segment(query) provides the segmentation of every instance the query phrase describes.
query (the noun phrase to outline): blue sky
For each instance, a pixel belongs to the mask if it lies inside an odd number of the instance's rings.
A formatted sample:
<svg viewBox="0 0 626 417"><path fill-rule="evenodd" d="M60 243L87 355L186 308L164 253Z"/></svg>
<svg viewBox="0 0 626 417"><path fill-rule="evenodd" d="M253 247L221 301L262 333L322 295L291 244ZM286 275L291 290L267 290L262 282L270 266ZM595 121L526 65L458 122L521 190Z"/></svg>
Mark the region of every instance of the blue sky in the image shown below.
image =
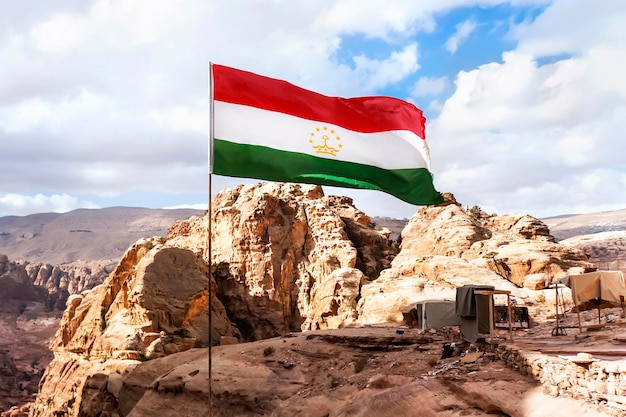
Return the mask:
<svg viewBox="0 0 626 417"><path fill-rule="evenodd" d="M20 1L1 0L3 14L0 18L0 176L0 216L114 206L172 207L187 206L206 208L208 199L207 135L207 62L212 61L284 80L332 96L389 95L413 102L425 112L435 185L439 191L453 193L461 205L479 206L492 213L527 213L538 217L626 208L626 171L621 134L626 126L626 78L620 73L626 62L626 2L612 0L590 3L584 0L424 0L419 2L351 0L324 1L238 0L231 1L181 0ZM383 193L326 187L325 193L352 196L358 208L373 216L409 218L417 208ZM213 176L213 191L256 181Z"/></svg>

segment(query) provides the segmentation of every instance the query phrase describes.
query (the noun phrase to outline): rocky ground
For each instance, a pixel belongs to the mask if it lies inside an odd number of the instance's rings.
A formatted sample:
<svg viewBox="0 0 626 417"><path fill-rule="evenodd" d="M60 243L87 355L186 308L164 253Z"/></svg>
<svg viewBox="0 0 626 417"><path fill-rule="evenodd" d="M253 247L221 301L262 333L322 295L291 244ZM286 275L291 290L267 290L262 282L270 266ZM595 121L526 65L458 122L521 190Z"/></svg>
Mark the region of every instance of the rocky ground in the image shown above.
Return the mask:
<svg viewBox="0 0 626 417"><path fill-rule="evenodd" d="M142 239L133 244L101 285L71 295L57 331L49 344L54 356L41 378L36 402L4 413L10 416L175 416L220 415L322 416L471 415L615 415L626 393L626 364L594 369L593 380L580 379L586 374L560 355L596 355L604 360L624 357L620 331L613 318L603 317L610 325L576 338L577 329L566 327L572 334L551 337L555 291L548 288L562 277L595 269L584 251L556 243L547 226L529 215L490 215L476 208L464 209L450 196L446 205L420 208L404 228L401 245L390 239L391 229L374 229L372 219L354 207L350 198L325 196L319 187L284 184L261 184L225 190L216 197L211 216L211 270L207 264L207 218L194 217L174 224L165 236ZM511 292L519 306L527 306L536 325L515 335L517 347L503 343L463 344L456 330L422 333L408 327L398 334L406 309L418 301L454 298L457 286L480 283ZM7 279L25 285L32 281L27 274L13 274ZM5 354L3 369L16 374L15 362ZM442 358L443 346L455 342L454 356ZM586 312L582 320L595 319L594 312ZM211 341L222 346L206 350ZM521 350L535 352L529 360ZM570 394L588 401L565 397Z"/></svg>
<svg viewBox="0 0 626 417"><path fill-rule="evenodd" d="M457 328L447 328L442 331L423 331L402 326L380 325L302 332L255 342L214 346L210 360L206 349L195 349L138 364L122 373L97 374L87 382L80 399L82 415L96 415L103 410L123 416L207 416L210 405L208 379L211 365L212 417L249 416L363 417L406 416L485 416L489 415L529 417L540 416L622 416L626 413L601 401L589 401L547 395L547 387L507 366L499 359L495 345L481 341L474 344L463 342ZM605 360L623 361L626 356L626 329L619 309L601 310L601 327L578 330L578 315L569 311L561 321L566 335L552 337L555 321L546 305L542 313L546 319L527 330L516 330L510 343L507 331L498 331L494 341L536 351L548 357L565 357L584 352ZM581 325L597 325L597 310L581 312ZM29 406L7 412L3 416L26 417ZM442 358L442 348L454 341L456 346L451 357Z"/></svg>
<svg viewBox="0 0 626 417"><path fill-rule="evenodd" d="M455 328L434 332L394 326L368 326L364 327L305 332L254 342L213 347L211 360L212 405L208 399L209 356L206 350L196 349L141 364L121 377L123 382L115 393L119 405L123 402L128 416L206 416L211 405L213 416L225 417L244 416L368 417L403 416L517 416L522 417L621 416L623 411L601 402L550 396L539 382L508 367L498 357L495 346L487 342L464 343ZM607 352L607 342L613 350L612 359L621 361L614 342L623 329L615 323L590 333L569 328L567 337L551 337L554 321L546 321L527 331L516 331L515 343L527 347L533 342L552 356L584 351ZM457 343L452 357L442 358L442 347L452 342ZM594 322L595 312L583 313L583 322ZM506 332L499 332L496 341L505 343ZM95 411L85 407L86 416ZM108 405L115 412L113 399Z"/></svg>
<svg viewBox="0 0 626 417"><path fill-rule="evenodd" d="M492 415L528 417L533 416L588 416L623 415L624 411L600 401L593 402L546 395L546 388L533 379L508 368L498 357L493 345L479 342L471 344L462 341L456 329L440 332L422 332L415 329L404 329L404 334L397 334L398 327L369 327L311 332L247 344L216 347L213 351L213 387L215 416L265 415L288 416L473 416ZM564 321L566 336L551 336L554 320L538 323L528 330L517 330L513 344L552 356L565 356L585 352L608 360L622 360L626 353L626 344L620 342L625 331L619 323L606 323L606 311L602 311L604 327L591 331L578 331L576 314L569 313ZM442 358L442 346L455 341L456 346L453 357ZM596 312L582 313L582 325L596 323ZM505 343L506 332L500 332L497 341Z"/></svg>

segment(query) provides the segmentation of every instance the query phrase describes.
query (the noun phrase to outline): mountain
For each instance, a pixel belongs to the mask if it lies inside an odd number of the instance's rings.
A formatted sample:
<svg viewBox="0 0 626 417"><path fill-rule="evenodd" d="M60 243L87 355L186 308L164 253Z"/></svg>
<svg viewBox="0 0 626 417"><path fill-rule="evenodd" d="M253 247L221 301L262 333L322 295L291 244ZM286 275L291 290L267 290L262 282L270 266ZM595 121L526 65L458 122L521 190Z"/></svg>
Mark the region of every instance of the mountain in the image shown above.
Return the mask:
<svg viewBox="0 0 626 417"><path fill-rule="evenodd" d="M594 263L599 269L612 270L620 270L626 274L626 209L578 215L566 215L541 219L550 229L552 235L562 244L582 250L588 255L590 261Z"/></svg>
<svg viewBox="0 0 626 417"><path fill-rule="evenodd" d="M457 287L470 283L489 285L510 291L533 312L553 308L542 289L554 279L592 268L583 252L555 243L545 224L527 215L491 216L477 210L469 211L454 203L419 208L404 229L401 248L389 239L390 230L375 230L372 219L356 208L348 197L325 196L319 186L292 184L260 184L235 187L217 194L212 207L211 263L207 264L207 217L178 221L169 228L167 237L144 238L131 246L102 285L70 297L58 330L50 345L54 355L39 384L39 393L31 411L31 417L114 415L134 417L207 415L209 395L206 389L208 345L215 347L213 413L222 416L382 416L401 415L395 408L383 413L376 392L364 390L369 381L380 379L381 388L399 384L398 398L424 391L422 386L410 386L411 380L427 371L428 357L435 363L441 345L427 335L422 341L429 353L422 355L414 337L395 342L395 329L402 324L406 308L420 301L455 297ZM443 392L462 409L468 408L454 387L448 388L430 379L433 397ZM318 343L312 339L317 331L353 330L343 338L334 333L320 336L333 343ZM379 349L397 353L380 363L366 359ZM368 327L391 326L371 340ZM438 415L447 408L434 404L433 411L422 415ZM335 347L334 343L362 345L362 349ZM352 376L366 366L373 367L357 380ZM272 344L250 344L260 340L273 340ZM235 348L221 349L231 343L242 343ZM424 399L414 398L411 409ZM486 403L485 412L496 409ZM409 372L410 362L419 362Z"/></svg>
<svg viewBox="0 0 626 417"><path fill-rule="evenodd" d="M307 362L295 354L311 358L308 372L322 359L339 348L314 345L316 351L303 350L311 344L307 335L297 342L292 333L355 327L358 333L386 322L392 334L402 322L404 309L419 300L454 297L456 287L469 283L487 284L512 291L518 301L537 314L532 317L545 317L554 309L553 291L543 290L552 280L593 267L576 241L556 243L547 225L559 232L582 227L572 215L549 219L545 223L530 216L488 215L479 210L465 210L454 202L443 206L418 208L411 220L372 218L361 212L345 197L324 196L318 186L242 186L219 193L212 212L212 323L208 323L206 216L202 210L174 211L122 207L0 218L0 253L10 253L2 259L3 289L35 284L32 269L49 293L55 286L71 294L62 320L57 311L43 317L44 297L22 300L5 291L17 308L0 323L4 372L10 376L0 395L7 405L22 404L39 385L40 391L32 415L94 415L104 410L111 415L151 415L164 401L181 407L206 407L207 393L195 389L207 379L203 368L192 368L205 365L210 327L212 344L274 339L276 345L256 347L249 356L242 356L248 347L232 347L243 361L258 360L262 367L250 368L248 361L235 364L253 374L288 376L297 372L297 384L308 386L298 368ZM217 401L251 411L259 398L269 410L287 406L251 389L257 386L267 387L269 395L294 381L238 386L229 381L233 358L220 358L214 362L223 388ZM106 265L104 283L89 290L91 281L71 281L81 273L32 264L37 261L96 259L117 259L111 273ZM346 352L343 364L332 362L320 373L318 400L325 404L332 398L326 395L334 387L353 387L352 356L363 356L374 347L364 346L360 353ZM376 369L357 384L376 384L383 369L402 369L410 364L396 357L388 363L369 364ZM42 333L32 345L51 340L54 357L16 347L16 341ZM349 415L348 404L370 397L342 388L339 408ZM403 354L422 367L427 359L436 359L441 343L428 343L428 357L414 361L415 346ZM308 389L299 389L291 398L290 412L301 408ZM353 339L335 339L342 343L366 343L360 333ZM392 240L402 230L402 246ZM12 262L9 258L27 258L31 261ZM163 218L174 213L183 220ZM397 374L383 384L396 383ZM228 393L244 393L236 399ZM411 389L402 378L403 389ZM601 227L616 226L605 221ZM373 342L379 349L382 339ZM59 327L53 338L51 329Z"/></svg>
<svg viewBox="0 0 626 417"><path fill-rule="evenodd" d="M19 259L41 263L62 264L82 260L96 260L113 259L117 261L130 245L140 238L165 235L169 226L177 220L185 219L193 215L203 215L204 211L191 209L154 209L130 207L112 207L100 209L80 209L64 213L47 213L24 216L10 216L0 217L0 253L7 255L11 259Z"/></svg>
<svg viewBox="0 0 626 417"><path fill-rule="evenodd" d="M620 231L626 231L626 209L585 214L574 214L551 217L541 219L550 229L551 233L557 241L563 240L574 236L587 235L603 232Z"/></svg>

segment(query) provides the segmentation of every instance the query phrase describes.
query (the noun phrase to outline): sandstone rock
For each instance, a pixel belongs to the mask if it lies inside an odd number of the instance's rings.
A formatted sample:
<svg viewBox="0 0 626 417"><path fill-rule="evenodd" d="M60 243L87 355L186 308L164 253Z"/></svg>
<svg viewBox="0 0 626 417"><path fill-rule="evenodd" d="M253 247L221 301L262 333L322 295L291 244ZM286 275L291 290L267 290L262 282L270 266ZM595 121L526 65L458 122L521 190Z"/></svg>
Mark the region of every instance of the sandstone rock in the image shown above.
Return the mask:
<svg viewBox="0 0 626 417"><path fill-rule="evenodd" d="M315 284L311 290L311 296L310 303L311 307L307 318L302 326L304 330L316 330L330 328L336 328L348 325L355 324L357 317L357 303L360 296L360 287L366 280L364 275L360 270L353 268L342 268L334 271L322 281Z"/></svg>
<svg viewBox="0 0 626 417"><path fill-rule="evenodd" d="M154 340L154 333L165 332L168 343L180 345L182 351L188 347L192 338L198 346L208 344L207 305L207 282L206 263L195 253L189 250L161 245L159 240L131 246L108 280L83 296L74 296L70 299L60 328L51 346L55 352L72 352L84 355L107 358L115 351L136 351L141 355L145 354L145 350ZM219 308L220 304L216 301L215 321L224 322L223 313Z"/></svg>
<svg viewBox="0 0 626 417"><path fill-rule="evenodd" d="M396 254L385 234L373 230L369 217L354 207L350 199L343 197L325 197L320 187L294 184L260 184L252 186L241 186L222 192L215 198L213 212L212 258L218 298L224 303L229 318L238 326L244 340L255 340L310 328L326 328L332 314L315 312L318 308L312 299L313 293L321 293L334 285L323 284L336 270L357 268L372 280ZM186 223L181 221L175 228L179 237L172 238L191 240L193 236L203 236L206 241L206 232L192 233L195 229L206 228L206 223L198 221ZM353 314L341 309L341 316L331 325L337 325ZM355 304L359 291L356 287L349 295L353 300L342 305ZM186 245L202 246L197 240Z"/></svg>
<svg viewBox="0 0 626 417"><path fill-rule="evenodd" d="M116 401L99 375L111 366L123 372L123 367L137 362L129 359L163 359L200 346L241 337L245 340L261 339L305 328L334 327L354 322L361 283L375 278L396 253L388 240L388 233L375 231L369 218L353 206L350 199L343 197L324 197L320 187L289 184L257 184L224 191L215 198L211 215L211 293L217 296L211 299L211 334L208 330L207 228L208 218L195 217L175 223L168 232L167 238L142 239L129 249L103 284L69 297L61 325L51 345L56 357L43 378L41 391L34 408L34 417L70 407L78 413L82 404L93 403L112 411ZM58 269L44 267L45 275L60 282ZM159 386L179 390L164 378Z"/></svg>
<svg viewBox="0 0 626 417"><path fill-rule="evenodd" d="M123 384L122 377L118 372L113 372L108 375L107 386L107 391L114 396L116 400L119 400L119 393L122 388Z"/></svg>
<svg viewBox="0 0 626 417"><path fill-rule="evenodd" d="M14 363L8 350L0 350L0 393L5 393L2 395L6 395L17 387L17 369Z"/></svg>
<svg viewBox="0 0 626 417"><path fill-rule="evenodd" d="M180 352L198 346L206 346L209 342L208 317L208 293L207 264L197 253L186 249L163 245L165 239L151 239L132 246L106 281L92 290L70 297L59 329L51 345L55 358L47 369L42 380L40 393L33 409L33 416L48 415L56 410L74 410L71 415L78 415L82 407L112 412L117 406L115 396L109 391L107 375L114 371L121 373L152 353L148 348L158 341L163 345L163 353ZM216 298L212 304L212 321L217 324L212 330L232 336L234 331L225 315L222 304Z"/></svg>
<svg viewBox="0 0 626 417"><path fill-rule="evenodd" d="M533 290L541 290L548 287L552 281L552 277L546 273L540 273L538 274L531 274L527 275L523 278L524 287Z"/></svg>
<svg viewBox="0 0 626 417"><path fill-rule="evenodd" d="M33 408L33 417L44 416L70 409L70 415L90 415L96 411L132 416L162 414L169 396L186 393L195 399L181 406L190 413L200 409L207 396L201 383L208 378L197 348L221 342L262 340L302 330L337 328L352 325L401 322L404 307L431 298L455 299L456 288L465 284L489 284L526 297L529 290L522 288L525 278L537 274L558 278L574 268L592 268L583 252L555 244L544 224L529 216L493 216L476 209L464 210L451 197L446 205L419 208L403 232L399 255L387 231L375 231L368 216L356 209L349 198L324 196L319 186L260 183L222 191L214 200L211 213L175 223L164 238L143 239L132 245L103 284L69 298L60 328L51 345L56 357L42 379L41 391ZM278 411L274 398L288 398L306 385L298 363L287 356L280 362L221 360L216 398L227 405L235 396L243 407L266 407ZM392 396L378 403L392 408L391 401L406 392L399 386ZM124 385L117 390L118 377L108 378L111 372L121 373ZM208 264L208 224L211 228L211 258ZM335 415L355 415L347 406ZM279 374L286 386L273 384ZM424 400L412 396L414 405Z"/></svg>
<svg viewBox="0 0 626 417"><path fill-rule="evenodd" d="M589 256L589 260L598 266L599 269L610 270L621 270L626 274L626 231L622 230L620 231L610 231L571 237L560 242L563 245L579 249L583 251Z"/></svg>
<svg viewBox="0 0 626 417"><path fill-rule="evenodd" d="M392 267L402 274L418 259L435 255L461 258L488 269L521 287L525 276L538 273L547 273L558 279L567 275L572 268L578 268L582 270L592 270L595 266L589 262L584 252L554 243L554 239L549 235L549 229L540 221L527 215L517 215L489 216L482 212L467 210L453 204L444 206L420 207L403 232L401 251L392 263Z"/></svg>

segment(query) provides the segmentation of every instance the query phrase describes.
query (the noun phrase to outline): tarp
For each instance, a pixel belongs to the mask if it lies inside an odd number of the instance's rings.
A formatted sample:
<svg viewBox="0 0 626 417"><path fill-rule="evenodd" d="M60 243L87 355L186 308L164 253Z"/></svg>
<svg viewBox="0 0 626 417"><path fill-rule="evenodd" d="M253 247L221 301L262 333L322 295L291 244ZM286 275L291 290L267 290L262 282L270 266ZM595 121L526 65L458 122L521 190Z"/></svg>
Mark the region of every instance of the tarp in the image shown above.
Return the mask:
<svg viewBox="0 0 626 417"><path fill-rule="evenodd" d="M626 283L622 271L595 271L593 272L570 276L560 281L571 289L572 299L576 307L582 310L599 307L620 306L620 296L626 297Z"/></svg>
<svg viewBox="0 0 626 417"><path fill-rule="evenodd" d="M490 333L490 318L489 299L493 297L492 295L478 295L474 292L478 290L489 291L494 291L496 287L483 285L466 285L457 288L455 309L457 314L460 318L460 330L464 340L473 343L478 339L478 334L486 334Z"/></svg>
<svg viewBox="0 0 626 417"><path fill-rule="evenodd" d="M439 300L428 300L416 304L417 325L421 330L433 329L440 330L447 326L458 326L460 322L455 310L455 301Z"/></svg>

